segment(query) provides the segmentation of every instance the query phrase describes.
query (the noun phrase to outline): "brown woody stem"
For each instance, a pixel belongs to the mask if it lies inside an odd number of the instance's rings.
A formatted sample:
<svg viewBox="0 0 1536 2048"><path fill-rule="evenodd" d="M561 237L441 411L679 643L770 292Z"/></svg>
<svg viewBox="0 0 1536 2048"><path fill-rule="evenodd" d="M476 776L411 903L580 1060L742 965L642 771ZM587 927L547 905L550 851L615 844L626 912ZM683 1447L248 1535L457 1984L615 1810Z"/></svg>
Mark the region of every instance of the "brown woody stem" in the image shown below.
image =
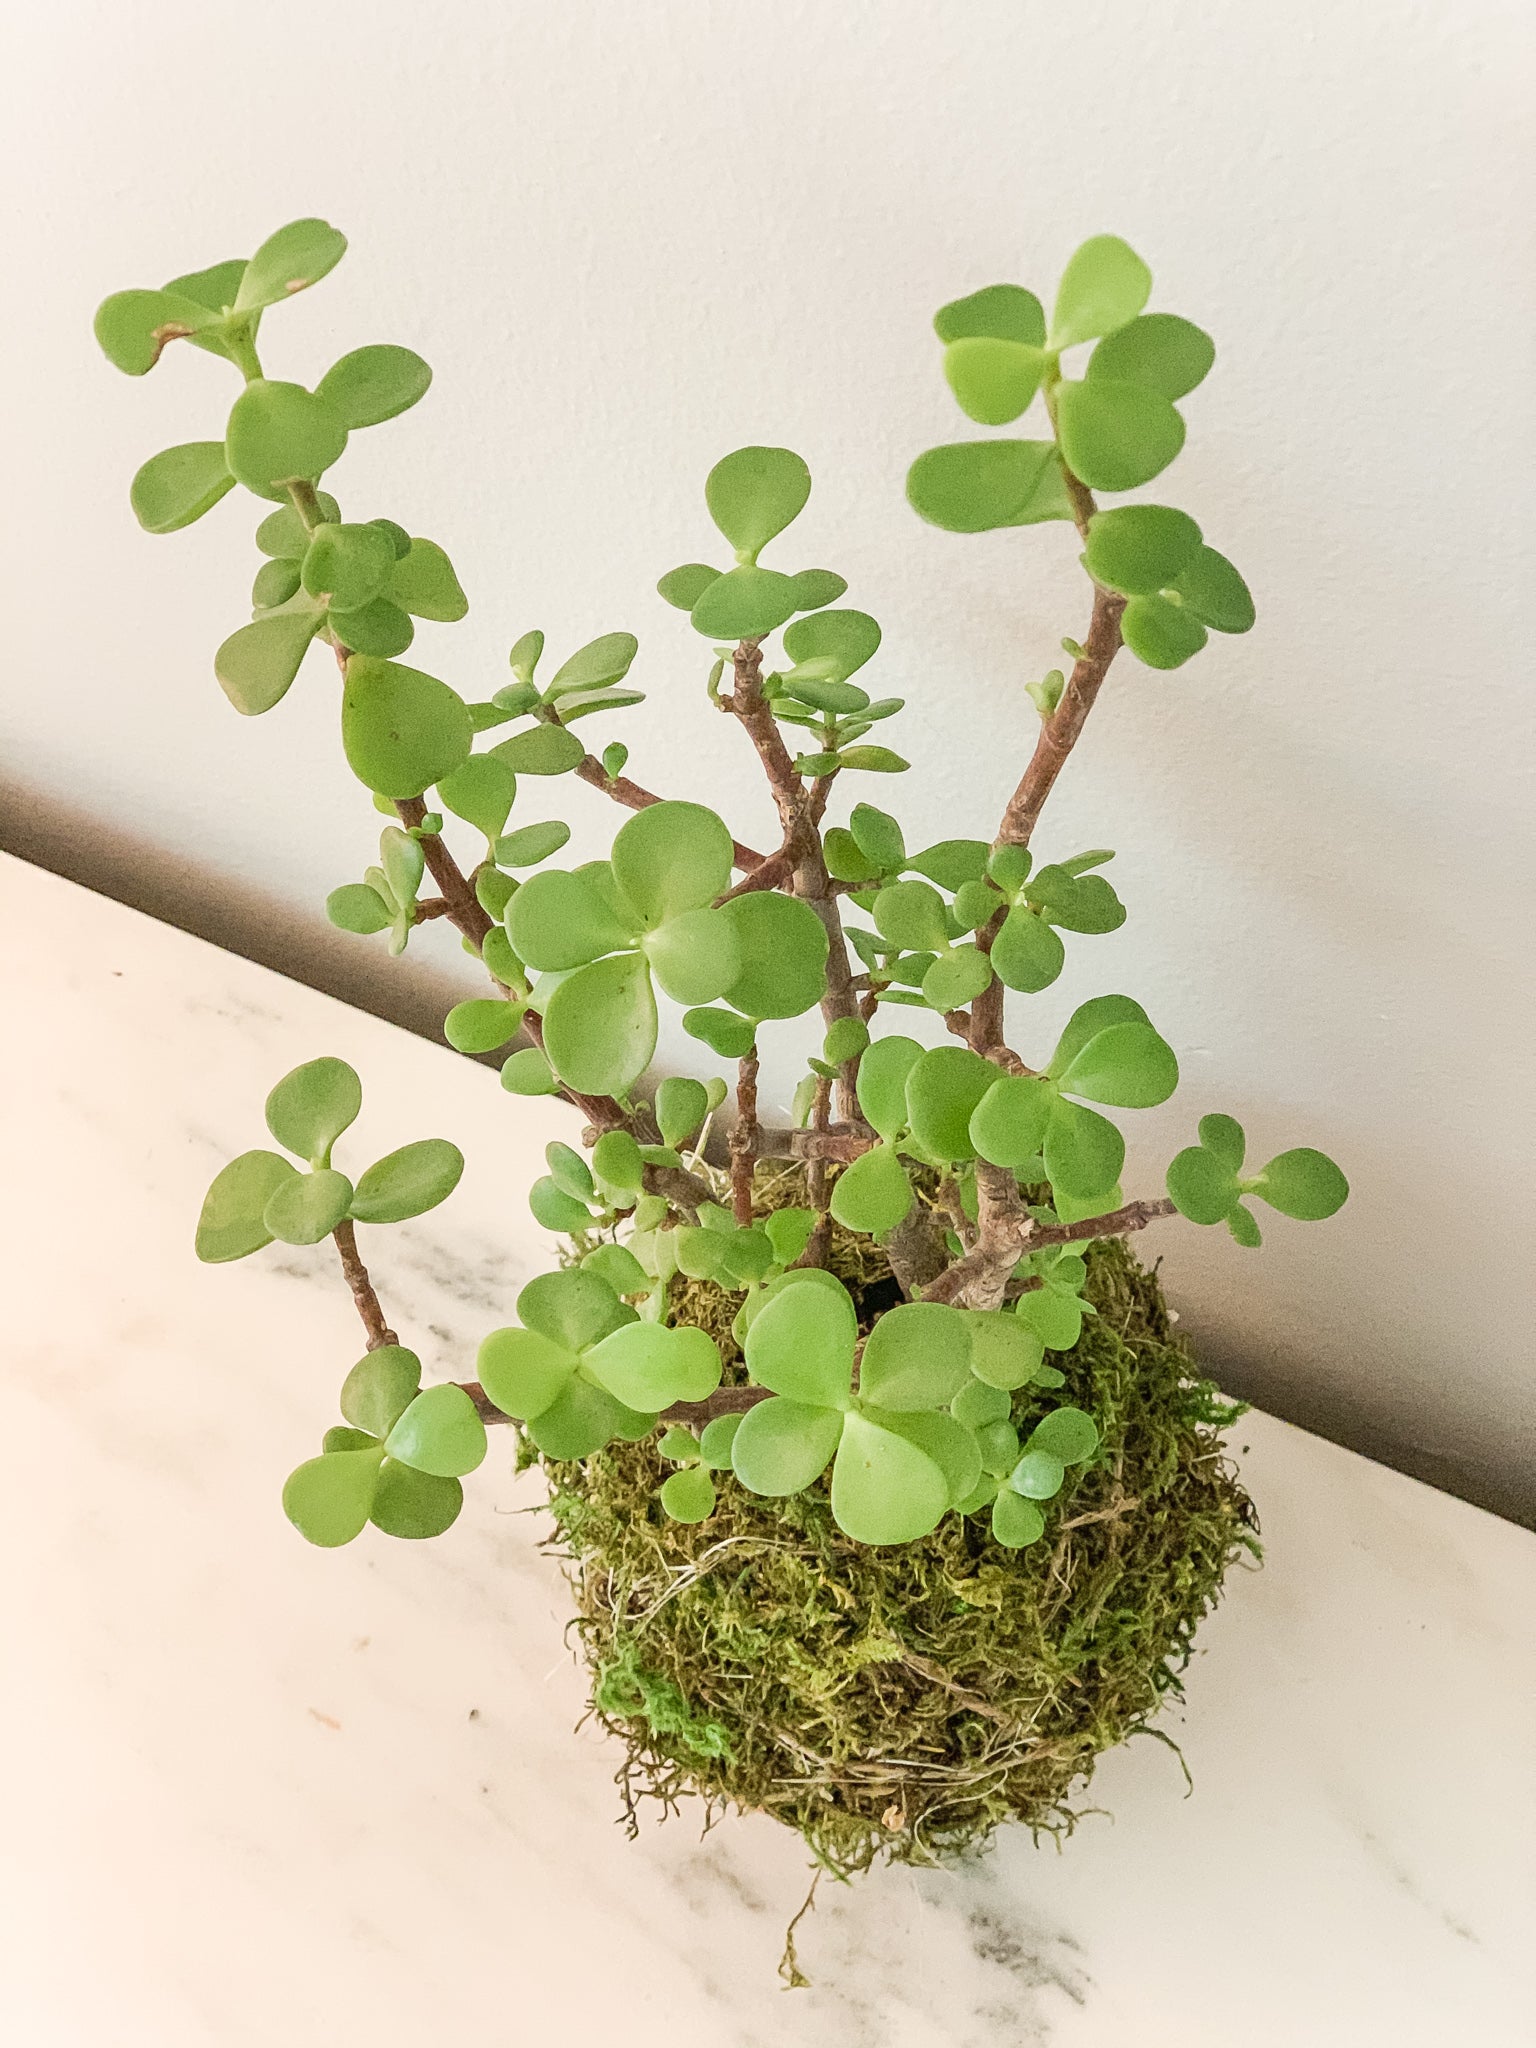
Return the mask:
<svg viewBox="0 0 1536 2048"><path fill-rule="evenodd" d="M347 1218L332 1233L338 1252L342 1269L367 1334L368 1351L398 1344L398 1337L388 1325L376 1292L358 1250L354 1224Z"/></svg>

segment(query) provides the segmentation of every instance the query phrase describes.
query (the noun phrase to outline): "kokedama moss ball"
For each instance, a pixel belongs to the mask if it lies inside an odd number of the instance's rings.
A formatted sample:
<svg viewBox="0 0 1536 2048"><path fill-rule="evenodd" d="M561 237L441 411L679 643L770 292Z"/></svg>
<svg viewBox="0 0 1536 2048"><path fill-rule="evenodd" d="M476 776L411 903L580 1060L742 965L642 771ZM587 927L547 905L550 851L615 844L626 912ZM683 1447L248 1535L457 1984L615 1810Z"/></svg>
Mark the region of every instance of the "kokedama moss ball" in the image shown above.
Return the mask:
<svg viewBox="0 0 1536 2048"><path fill-rule="evenodd" d="M1050 1398L1030 1387L1016 1397L1016 1417L1032 1420L1057 1400L1071 1400L1098 1420L1103 1446L1053 1503L1044 1539L1018 1552L997 1545L983 1517L948 1516L927 1539L876 1549L850 1541L833 1523L824 1484L783 1501L756 1498L723 1474L717 1511L700 1525L669 1521L655 1499L663 1472L654 1441L615 1444L582 1464L549 1464L553 1510L575 1590L597 1714L627 1749L620 1777L629 1811L646 1795L670 1805L684 1795L772 1815L802 1833L821 1865L847 1875L880 1859L929 1863L978 1846L1006 1819L1053 1831L1072 1826L1069 1796L1103 1751L1144 1727L1178 1685L1195 1630L1239 1554L1257 1552L1253 1511L1222 1451L1219 1430L1232 1416L1172 1333L1159 1285L1118 1240L1092 1246L1087 1296L1096 1309L1075 1349L1056 1358L1067 1385ZM849 1239L832 1253L867 1322L900 1296L870 1241ZM742 1380L728 1325L740 1297L696 1281L677 1297L677 1319L707 1327Z"/></svg>

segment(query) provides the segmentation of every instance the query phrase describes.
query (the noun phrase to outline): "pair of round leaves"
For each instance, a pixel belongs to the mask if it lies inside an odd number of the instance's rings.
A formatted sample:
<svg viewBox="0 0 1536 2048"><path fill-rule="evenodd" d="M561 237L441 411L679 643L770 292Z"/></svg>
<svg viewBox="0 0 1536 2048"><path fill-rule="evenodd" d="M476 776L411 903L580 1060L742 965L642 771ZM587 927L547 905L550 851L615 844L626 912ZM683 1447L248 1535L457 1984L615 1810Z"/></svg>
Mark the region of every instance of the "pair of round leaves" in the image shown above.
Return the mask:
<svg viewBox="0 0 1536 2048"><path fill-rule="evenodd" d="M478 1361L479 1382L500 1409L527 1425L530 1436L545 1455L560 1459L586 1457L617 1436L635 1441L653 1426L656 1413L675 1402L704 1400L719 1384L722 1366L713 1341L700 1329L642 1321L598 1272L584 1266L538 1277L522 1290L516 1303L522 1326L492 1331L481 1344Z"/></svg>
<svg viewBox="0 0 1536 2048"><path fill-rule="evenodd" d="M857 1541L877 1546L911 1541L931 1532L946 1511L969 1493L981 1472L975 1436L946 1411L971 1371L964 1313L939 1304L909 1303L890 1310L877 1321L864 1346L856 1396L851 1382L859 1329L852 1301L839 1282L820 1272L786 1276L757 1312L745 1336L746 1362L753 1380L770 1390L770 1398L747 1411L733 1437L732 1468L747 1490L772 1498L801 1491L832 1465L831 1503L837 1525Z"/></svg>
<svg viewBox="0 0 1536 2048"><path fill-rule="evenodd" d="M232 356L231 329L251 332L262 310L315 283L339 261L347 246L344 236L321 219L303 219L289 224L269 237L249 260L233 259L172 280L162 290L130 290L110 295L95 315L95 335L107 358L127 374L141 375L152 369L170 340L185 338L217 354Z"/></svg>
<svg viewBox="0 0 1536 2048"><path fill-rule="evenodd" d="M450 1382L420 1391L420 1361L402 1346L386 1346L366 1355L350 1372L342 1389L342 1409L352 1427L328 1432L324 1454L299 1466L283 1488L284 1511L309 1541L331 1548L352 1540L370 1520L391 1535L420 1538L438 1535L455 1520L463 1501L460 1479L482 1463L487 1446L484 1424L468 1393Z"/></svg>
<svg viewBox="0 0 1536 2048"><path fill-rule="evenodd" d="M729 884L734 845L716 814L695 804L671 802L652 805L627 822L615 838L610 860L573 871L547 870L526 882L508 906L507 928L515 953L536 970L561 975L544 1010L545 1047L558 1074L581 1093L623 1092L643 1073L655 1047L657 1018L652 976L675 1001L698 1006L723 996L749 1019L795 1015L817 1002L825 986L826 932L813 912L795 898L760 890L714 907Z"/></svg>
<svg viewBox="0 0 1536 2048"><path fill-rule="evenodd" d="M1179 666L1204 647L1210 629L1237 634L1251 629L1255 616L1252 598L1241 575L1226 557L1204 544L1199 527L1188 515L1167 506L1130 506L1096 514L1090 524L1083 562L1097 582L1129 597L1120 627L1127 646L1148 666L1167 670Z"/></svg>
<svg viewBox="0 0 1536 2048"><path fill-rule="evenodd" d="M1199 1144L1178 1153L1170 1164L1167 1176L1168 1194L1183 1215L1204 1226L1225 1221L1238 1242L1255 1249L1260 1241L1260 1228L1241 1198L1251 1193L1293 1220L1325 1220L1340 1209L1350 1193L1346 1176L1328 1156L1312 1148L1293 1148L1276 1156L1256 1175L1242 1175L1247 1143L1241 1125L1225 1115L1207 1115L1198 1125Z"/></svg>
<svg viewBox="0 0 1536 2048"><path fill-rule="evenodd" d="M804 605L798 578L758 567L761 549L796 518L808 499L812 480L803 459L788 449L750 445L732 452L715 465L706 480L705 497L712 519L736 552L737 567L716 576L703 565L690 565L664 580L663 594L675 602L692 590L690 617L697 631L715 642L732 642L761 638L786 622Z"/></svg>

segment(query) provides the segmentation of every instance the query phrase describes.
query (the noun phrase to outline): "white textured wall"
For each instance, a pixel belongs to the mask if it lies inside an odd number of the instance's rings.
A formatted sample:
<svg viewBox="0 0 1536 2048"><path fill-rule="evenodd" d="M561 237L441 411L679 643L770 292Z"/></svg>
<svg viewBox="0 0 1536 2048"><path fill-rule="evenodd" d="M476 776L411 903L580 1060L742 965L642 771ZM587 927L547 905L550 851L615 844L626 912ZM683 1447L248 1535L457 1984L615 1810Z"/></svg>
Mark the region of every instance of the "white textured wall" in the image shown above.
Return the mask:
<svg viewBox="0 0 1536 2048"><path fill-rule="evenodd" d="M513 635L541 623L558 649L619 625L636 630L657 720L596 730L631 739L637 776L714 802L765 846L770 816L736 732L699 710L700 644L652 591L658 571L710 549L699 484L717 454L749 438L795 445L818 479L790 564L836 565L887 631L878 684L912 701L891 737L919 764L900 792L917 837L990 829L1032 735L1023 687L1087 615L1066 529L962 540L921 527L901 499L910 457L961 430L926 323L940 300L1001 277L1046 289L1077 240L1111 227L1151 260L1160 304L1215 332L1218 369L1188 405L1190 447L1164 485L1249 572L1261 624L1171 677L1117 672L1049 816L1046 851L1110 842L1133 919L1115 938L1083 942L1021 1041L1040 1045L1075 1001L1109 987L1137 993L1183 1056L1187 1087L1170 1109L1139 1119L1144 1180L1206 1107L1235 1110L1259 1149L1312 1140L1338 1153L1356 1188L1343 1219L1313 1230L1277 1221L1262 1255L1180 1225L1165 1240L1179 1300L1234 1384L1489 1499L1529 1505L1536 1379L1517 1274L1530 1101L1514 1080L1528 864L1531 295L1528 279L1530 44L1517 0L1348 0L918 4L559 4L91 5L62 0L9 23L6 383L6 765L38 807L67 802L209 874L241 877L299 922L366 860L376 823L339 760L334 683L318 659L278 713L241 722L211 680L211 649L244 615L253 508L238 494L190 533L150 540L127 513L127 478L157 446L219 431L229 371L185 349L134 384L95 355L89 315L104 292L241 252L289 216L320 211L353 236L353 253L321 289L270 316L262 344L273 372L309 379L359 341L403 340L433 361L439 382L415 414L356 438L337 479L351 509L392 514L449 545L473 600L465 626L424 628L414 657L474 695L498 685ZM591 848L617 820L591 791L569 797Z"/></svg>

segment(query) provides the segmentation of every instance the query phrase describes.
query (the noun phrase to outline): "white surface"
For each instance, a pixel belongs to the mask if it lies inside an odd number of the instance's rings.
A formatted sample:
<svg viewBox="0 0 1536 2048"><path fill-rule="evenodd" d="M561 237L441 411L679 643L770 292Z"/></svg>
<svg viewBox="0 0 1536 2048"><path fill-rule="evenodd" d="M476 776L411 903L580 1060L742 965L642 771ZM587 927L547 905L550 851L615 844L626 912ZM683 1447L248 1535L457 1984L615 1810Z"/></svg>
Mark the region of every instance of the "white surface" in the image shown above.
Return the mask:
<svg viewBox="0 0 1536 2048"><path fill-rule="evenodd" d="M371 1535L339 1554L307 1549L280 1516L278 1485L324 1424L359 1335L325 1247L205 1270L190 1260L191 1223L210 1172L261 1135L260 1102L278 1072L323 1050L352 1059L366 1083L357 1157L430 1132L464 1144L470 1170L444 1210L364 1244L397 1325L437 1369L457 1372L542 1254L521 1197L563 1112L503 1096L492 1074L49 877L0 860L7 965L27 999L8 1013L5 1204L7 1475L0 1745L0 2038L21 2048L391 2048L554 2039L751 2048L784 2041L841 2048L1121 2048L1441 2048L1448 2039L1506 2048L1531 2041L1536 1538L1257 1414L1237 1432L1269 1551L1264 1571L1237 1573L1189 1671L1187 1711L1167 1716L1196 1780L1150 1740L1110 1757L1092 1786L1101 1807L1060 1854L1014 1831L966 1874L880 1873L845 1890L826 1885L800 1944L816 1988L785 1999L773 1971L806 1875L799 1845L767 1821L730 1819L701 1843L689 1814L629 1845L615 1826L614 1752L575 1724L583 1696L561 1634L569 1603L501 1446L469 1484L466 1511L447 1539L416 1547Z"/></svg>
<svg viewBox="0 0 1536 2048"><path fill-rule="evenodd" d="M1536 1134L1518 1040L1532 748L1525 604L1532 427L1529 113L1533 18L1519 0L1293 0L1293 4L866 0L576 6L541 0L138 7L60 0L8 22L8 275L25 281L25 315L9 321L8 568L6 771L37 791L273 893L276 917L318 919L325 891L362 871L378 827L334 743L335 691L319 657L278 714L249 724L232 717L210 675L212 649L245 615L253 512L239 495L193 532L151 540L128 515L127 480L154 448L221 429L228 368L184 349L139 385L106 368L88 331L101 295L239 251L295 213L327 213L354 238L339 274L267 323L269 365L308 380L357 342L398 338L428 355L439 381L417 413L355 440L336 479L353 509L390 512L449 544L473 601L465 627L424 629L417 658L477 695L499 683L513 636L538 622L557 650L621 625L643 639L635 676L662 712L650 727L617 719L643 779L721 804L743 836L770 844L770 814L738 735L695 713L704 660L686 622L653 595L657 573L711 549L699 489L710 462L745 439L788 440L819 479L788 556L840 566L887 629L877 686L913 699L892 737L920 766L899 797L917 836L991 829L1034 724L1022 688L1086 622L1073 538L1063 529L966 541L923 528L903 506L902 475L918 450L968 431L945 391L928 321L941 300L1002 276L1048 289L1073 245L1107 226L1145 250L1168 306L1214 330L1218 370L1189 404L1190 449L1163 485L1250 574L1261 625L1168 679L1126 664L1053 808L1046 852L1112 842L1133 919L1119 937L1080 943L1031 1044L1087 995L1124 987L1144 1000L1185 1061L1187 1093L1140 1125L1149 1182L1207 1108L1243 1117L1256 1149L1315 1142L1339 1153L1357 1197L1328 1232L1279 1233L1262 1261L1190 1233L1169 1260L1176 1295L1245 1388L1536 1513L1536 1390L1512 1250L1486 1201L1520 1182ZM593 792L528 791L568 803L590 854L617 822ZM460 973L449 933L425 946Z"/></svg>

